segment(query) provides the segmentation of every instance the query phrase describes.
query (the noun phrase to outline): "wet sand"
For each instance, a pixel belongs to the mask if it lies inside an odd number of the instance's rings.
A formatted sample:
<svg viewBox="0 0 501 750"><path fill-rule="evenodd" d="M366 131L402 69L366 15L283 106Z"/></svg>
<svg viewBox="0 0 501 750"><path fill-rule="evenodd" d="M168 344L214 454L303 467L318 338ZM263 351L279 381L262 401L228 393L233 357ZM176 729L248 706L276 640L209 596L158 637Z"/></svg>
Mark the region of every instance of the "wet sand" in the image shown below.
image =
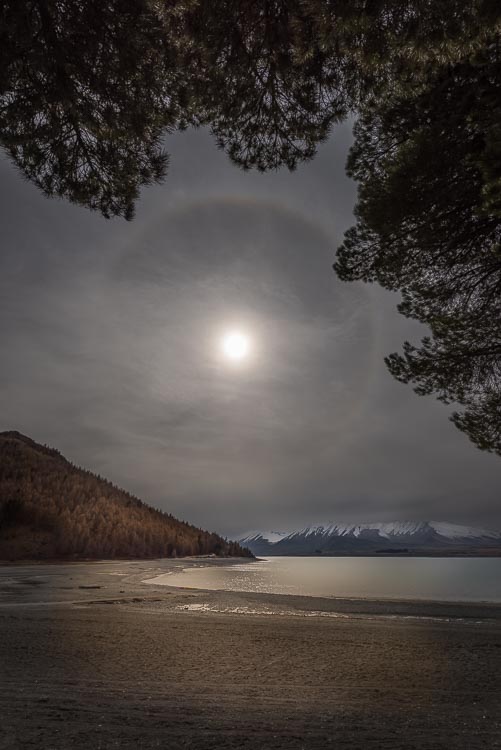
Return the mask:
<svg viewBox="0 0 501 750"><path fill-rule="evenodd" d="M0 566L0 747L57 749L82 748L250 749L383 748L419 750L501 748L501 606L329 599L185 590L141 583L148 578L197 561L145 561L64 565Z"/></svg>

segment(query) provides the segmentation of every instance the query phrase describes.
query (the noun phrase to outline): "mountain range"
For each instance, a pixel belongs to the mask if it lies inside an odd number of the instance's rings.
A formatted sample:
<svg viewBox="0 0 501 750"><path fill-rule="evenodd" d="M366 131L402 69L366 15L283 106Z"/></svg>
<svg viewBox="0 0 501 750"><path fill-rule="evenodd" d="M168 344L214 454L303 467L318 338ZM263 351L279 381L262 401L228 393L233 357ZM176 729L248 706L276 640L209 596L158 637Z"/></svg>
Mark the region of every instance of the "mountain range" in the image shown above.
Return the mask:
<svg viewBox="0 0 501 750"><path fill-rule="evenodd" d="M254 531L243 535L239 540L240 544L248 548L256 555L272 556L303 555L394 555L466 555L501 556L501 532L439 521L418 521L400 522L348 524L327 523L308 526L297 531L289 532L264 532Z"/></svg>
<svg viewBox="0 0 501 750"><path fill-rule="evenodd" d="M251 556L250 552L216 534L196 527L150 506L103 478L72 464L55 449L40 444L16 431L0 432L0 560L41 559L91 559L168 557L194 555Z"/></svg>

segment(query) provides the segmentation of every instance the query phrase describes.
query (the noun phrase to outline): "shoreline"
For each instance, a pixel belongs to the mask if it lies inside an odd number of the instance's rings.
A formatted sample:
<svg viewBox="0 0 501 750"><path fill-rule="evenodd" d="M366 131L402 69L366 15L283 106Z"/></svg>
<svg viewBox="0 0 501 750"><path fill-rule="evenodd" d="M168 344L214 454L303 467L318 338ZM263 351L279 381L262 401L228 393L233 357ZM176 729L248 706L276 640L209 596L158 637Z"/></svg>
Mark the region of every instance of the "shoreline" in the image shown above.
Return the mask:
<svg viewBox="0 0 501 750"><path fill-rule="evenodd" d="M348 600L174 588L141 583L145 578L171 570L208 563L206 559L179 559L174 562L152 561L11 567L0 566L0 655L2 728L0 750L23 750L27 747L81 750L276 750L356 750L432 750L501 750L501 606L396 601Z"/></svg>
<svg viewBox="0 0 501 750"><path fill-rule="evenodd" d="M148 606L150 610L191 613L235 614L291 616L302 616L371 618L432 619L463 622L474 621L501 621L501 603L489 601L448 601L431 599L325 596L195 588L156 582L156 578L182 572L186 569L245 564L252 562L247 558L217 558L192 557L187 558L129 561L102 561L6 566L0 565L0 610L28 607L63 607L96 606L112 604L124 607Z"/></svg>
<svg viewBox="0 0 501 750"><path fill-rule="evenodd" d="M456 552L446 551L433 551L429 553L390 553L386 551L379 553L351 553L321 554L267 555L258 554L246 557L224 557L213 554L182 557L144 558L133 558L129 557L119 558L41 558L12 560L0 558L0 567L21 566L54 565L88 564L150 562L161 561L170 562L196 560L210 560L218 562L245 561L249 562L286 557L301 559L349 559L370 558L374 559L387 558L393 559L410 558L417 559L421 558L428 559L495 559L501 556L501 550L492 549L481 553Z"/></svg>

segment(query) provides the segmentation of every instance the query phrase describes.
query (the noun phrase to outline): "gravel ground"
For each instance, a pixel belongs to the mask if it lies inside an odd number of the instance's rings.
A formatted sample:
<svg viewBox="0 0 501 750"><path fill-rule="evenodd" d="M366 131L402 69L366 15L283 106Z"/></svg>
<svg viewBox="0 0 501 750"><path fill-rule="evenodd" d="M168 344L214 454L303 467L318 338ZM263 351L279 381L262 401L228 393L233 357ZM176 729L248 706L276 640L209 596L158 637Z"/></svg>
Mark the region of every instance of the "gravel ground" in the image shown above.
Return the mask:
<svg viewBox="0 0 501 750"><path fill-rule="evenodd" d="M179 590L143 584L142 580L197 561L143 561L0 567L0 749L33 748L67 750L73 748L251 749L364 749L469 750L501 748L501 606L461 605L418 602L375 602Z"/></svg>

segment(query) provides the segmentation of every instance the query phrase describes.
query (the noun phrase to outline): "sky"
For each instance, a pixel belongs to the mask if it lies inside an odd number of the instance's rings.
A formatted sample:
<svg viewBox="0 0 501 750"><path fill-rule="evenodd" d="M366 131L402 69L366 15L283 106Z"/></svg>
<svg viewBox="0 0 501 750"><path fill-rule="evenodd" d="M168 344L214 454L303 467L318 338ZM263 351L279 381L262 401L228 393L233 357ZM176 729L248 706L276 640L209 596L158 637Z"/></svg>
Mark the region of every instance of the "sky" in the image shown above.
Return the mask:
<svg viewBox="0 0 501 750"><path fill-rule="evenodd" d="M66 202L46 199L5 160L0 163L2 247L0 258L0 430L15 429L58 449L73 462L98 473L150 503L178 517L232 537L254 529L287 531L325 521L445 520L501 528L501 460L481 452L448 421L448 408L391 379L382 357L400 349L405 338L417 342L426 329L397 314L398 297L371 285L340 283L332 269L336 249L352 220L357 186L343 174L352 129L346 124L337 127L313 160L292 173L284 171L263 175L239 171L204 130L169 135L170 168L164 184L143 190L134 221L112 220ZM248 337L249 355L238 363L226 358L220 346L226 334L236 330Z"/></svg>

